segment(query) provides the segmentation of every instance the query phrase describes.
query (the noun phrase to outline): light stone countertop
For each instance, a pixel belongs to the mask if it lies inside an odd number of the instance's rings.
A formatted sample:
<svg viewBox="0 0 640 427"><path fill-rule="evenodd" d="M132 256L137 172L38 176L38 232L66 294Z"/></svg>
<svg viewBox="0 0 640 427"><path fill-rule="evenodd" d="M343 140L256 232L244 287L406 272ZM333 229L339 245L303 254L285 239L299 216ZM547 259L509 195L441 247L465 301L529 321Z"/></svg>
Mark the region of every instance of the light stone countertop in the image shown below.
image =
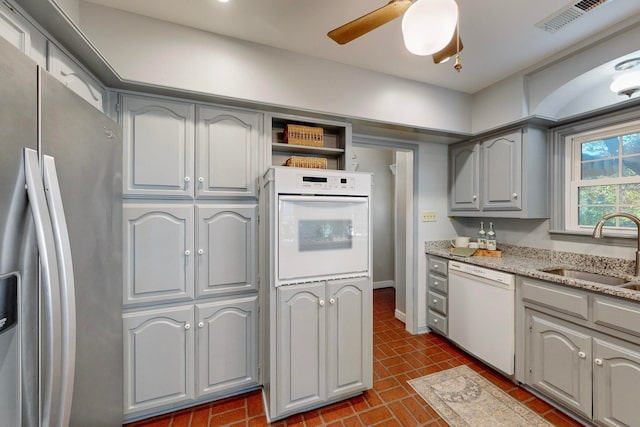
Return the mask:
<svg viewBox="0 0 640 427"><path fill-rule="evenodd" d="M635 261L617 258L595 256L502 244L499 248L502 252L502 257L489 257L481 256L463 257L452 255L450 251L450 240L443 241L425 241L425 248L426 254L454 260L514 274L542 280L640 302L640 291L634 290L566 277L540 271L548 269L567 268L622 278L629 282L635 282L640 283L640 278L634 275Z"/></svg>

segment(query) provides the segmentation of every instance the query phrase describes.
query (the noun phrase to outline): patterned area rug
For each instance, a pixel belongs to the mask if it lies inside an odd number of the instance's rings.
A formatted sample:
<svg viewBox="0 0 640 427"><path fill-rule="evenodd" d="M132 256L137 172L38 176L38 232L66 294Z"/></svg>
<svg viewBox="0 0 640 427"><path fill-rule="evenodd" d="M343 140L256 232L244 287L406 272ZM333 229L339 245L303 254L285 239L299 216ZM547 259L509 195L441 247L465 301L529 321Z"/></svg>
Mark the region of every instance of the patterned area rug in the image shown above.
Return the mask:
<svg viewBox="0 0 640 427"><path fill-rule="evenodd" d="M501 426L508 427L514 427L518 426L527 427L537 426L552 427L551 424L468 367L463 365L457 367L408 381L408 382L441 417L453 427L475 427L488 426L495 427Z"/></svg>

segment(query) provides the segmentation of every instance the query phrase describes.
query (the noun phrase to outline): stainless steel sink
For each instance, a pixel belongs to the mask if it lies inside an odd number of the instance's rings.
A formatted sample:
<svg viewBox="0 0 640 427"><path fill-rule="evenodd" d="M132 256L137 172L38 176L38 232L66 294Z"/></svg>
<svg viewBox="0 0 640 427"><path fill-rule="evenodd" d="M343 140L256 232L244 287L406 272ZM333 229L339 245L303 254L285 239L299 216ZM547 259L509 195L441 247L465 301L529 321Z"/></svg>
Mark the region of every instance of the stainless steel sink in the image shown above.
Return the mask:
<svg viewBox="0 0 640 427"><path fill-rule="evenodd" d="M616 277L594 273L577 270L561 268L553 269L540 270L547 273L549 273L566 277L598 283L613 286L621 286L628 282L628 280ZM640 285L638 285L638 290L640 290Z"/></svg>
<svg viewBox="0 0 640 427"><path fill-rule="evenodd" d="M624 283L624 284L617 286L621 288L628 289L636 291L640 291L640 283Z"/></svg>

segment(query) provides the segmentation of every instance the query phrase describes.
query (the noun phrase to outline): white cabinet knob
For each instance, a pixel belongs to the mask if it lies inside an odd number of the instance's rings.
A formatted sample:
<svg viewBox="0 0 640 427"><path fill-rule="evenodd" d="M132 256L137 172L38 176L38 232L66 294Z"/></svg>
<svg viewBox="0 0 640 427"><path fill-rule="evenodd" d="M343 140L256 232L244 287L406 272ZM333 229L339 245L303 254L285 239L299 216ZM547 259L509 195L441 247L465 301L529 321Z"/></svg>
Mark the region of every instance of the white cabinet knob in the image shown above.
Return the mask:
<svg viewBox="0 0 640 427"><path fill-rule="evenodd" d="M185 250L184 254L187 256L189 256L191 253L191 251L189 250Z"/></svg>
<svg viewBox="0 0 640 427"><path fill-rule="evenodd" d="M191 326L189 323L186 323L184 326L185 329L188 330L192 327Z"/></svg>
<svg viewBox="0 0 640 427"><path fill-rule="evenodd" d="M184 181L186 182L190 182L191 178L189 176L185 176L187 177L184 177Z"/></svg>
<svg viewBox="0 0 640 427"><path fill-rule="evenodd" d="M438 323L438 319L433 319L434 323Z"/></svg>
<svg viewBox="0 0 640 427"><path fill-rule="evenodd" d="M437 299L433 299L433 302L436 303L439 301Z"/></svg>
<svg viewBox="0 0 640 427"><path fill-rule="evenodd" d="M596 358L594 361L594 363L598 366L602 366L603 364L603 360L601 359Z"/></svg>
<svg viewBox="0 0 640 427"><path fill-rule="evenodd" d="M434 286L438 286L439 283L436 281L434 281Z"/></svg>
<svg viewBox="0 0 640 427"><path fill-rule="evenodd" d="M477 196L475 195L473 195L472 198L473 201L477 200Z"/></svg>
<svg viewBox="0 0 640 427"><path fill-rule="evenodd" d="M204 323L203 322L199 322L198 324L199 328L203 328L204 327Z"/></svg>
<svg viewBox="0 0 640 427"><path fill-rule="evenodd" d="M518 198L518 194L517 193L513 193L512 196L513 199L517 199Z"/></svg>
<svg viewBox="0 0 640 427"><path fill-rule="evenodd" d="M198 180L198 182L203 183L204 181L204 177L199 177Z"/></svg>
<svg viewBox="0 0 640 427"><path fill-rule="evenodd" d="M440 267L438 265L434 265L433 267L434 269L438 269Z"/></svg>
<svg viewBox="0 0 640 427"><path fill-rule="evenodd" d="M579 358L584 359L586 358L586 353L582 351L578 352L578 354Z"/></svg>
<svg viewBox="0 0 640 427"><path fill-rule="evenodd" d="M320 300L319 303L320 306L324 306L325 305L325 301L324 300Z"/></svg>
<svg viewBox="0 0 640 427"><path fill-rule="evenodd" d="M329 302L331 303L329 304L335 304L336 300L333 298L331 298Z"/></svg>
<svg viewBox="0 0 640 427"><path fill-rule="evenodd" d="M198 252L199 255L203 255L204 254L204 250L203 249L199 249Z"/></svg>

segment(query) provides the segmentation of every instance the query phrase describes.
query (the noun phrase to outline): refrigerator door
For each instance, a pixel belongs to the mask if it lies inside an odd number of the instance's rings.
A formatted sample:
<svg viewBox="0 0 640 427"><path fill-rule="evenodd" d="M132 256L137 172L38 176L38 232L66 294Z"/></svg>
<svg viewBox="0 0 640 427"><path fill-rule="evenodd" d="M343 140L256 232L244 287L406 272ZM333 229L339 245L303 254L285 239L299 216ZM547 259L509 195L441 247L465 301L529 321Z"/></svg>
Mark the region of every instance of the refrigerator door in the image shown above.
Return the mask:
<svg viewBox="0 0 640 427"><path fill-rule="evenodd" d="M75 285L76 319L76 349L75 374L70 426L108 426L121 425L123 413L122 292L122 267L121 263L122 219L121 177L122 147L120 132L118 125L45 72L41 72L41 122L42 155L54 157L69 237Z"/></svg>
<svg viewBox="0 0 640 427"><path fill-rule="evenodd" d="M29 210L25 188L23 147L36 148L36 65L5 40L0 38L0 119L0 275L4 286L17 286L18 303L15 324L0 334L0 419L8 426L39 426L38 372L38 310L37 259L33 219Z"/></svg>

